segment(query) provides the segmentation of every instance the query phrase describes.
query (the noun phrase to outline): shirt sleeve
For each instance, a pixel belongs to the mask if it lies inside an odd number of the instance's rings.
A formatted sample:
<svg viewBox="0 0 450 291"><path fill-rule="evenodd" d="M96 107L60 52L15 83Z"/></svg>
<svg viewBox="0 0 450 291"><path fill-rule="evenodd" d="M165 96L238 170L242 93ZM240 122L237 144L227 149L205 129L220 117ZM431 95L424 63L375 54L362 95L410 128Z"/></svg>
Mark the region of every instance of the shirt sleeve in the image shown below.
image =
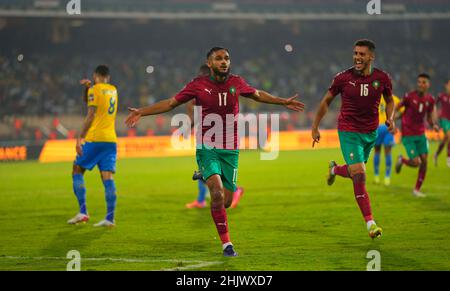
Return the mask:
<svg viewBox="0 0 450 291"><path fill-rule="evenodd" d="M195 80L193 80L187 84L186 85L181 91L177 93L174 97L178 102L184 103L195 98L196 96L196 91Z"/></svg>
<svg viewBox="0 0 450 291"><path fill-rule="evenodd" d="M384 96L392 96L392 89L393 89L391 77L387 74L386 73L385 80L385 81L383 93Z"/></svg>
<svg viewBox="0 0 450 291"><path fill-rule="evenodd" d="M245 96L253 95L256 91L256 89L251 86L247 83L245 79L241 78L240 79L240 95Z"/></svg>
<svg viewBox="0 0 450 291"><path fill-rule="evenodd" d="M97 107L98 105L99 93L98 91L100 90L96 90L95 87L90 87L88 91L88 102L87 104L89 108L89 106L93 106Z"/></svg>
<svg viewBox="0 0 450 291"><path fill-rule="evenodd" d="M333 97L341 93L343 88L343 84L344 84L342 80L341 74L339 74L335 76L328 90L330 91Z"/></svg>

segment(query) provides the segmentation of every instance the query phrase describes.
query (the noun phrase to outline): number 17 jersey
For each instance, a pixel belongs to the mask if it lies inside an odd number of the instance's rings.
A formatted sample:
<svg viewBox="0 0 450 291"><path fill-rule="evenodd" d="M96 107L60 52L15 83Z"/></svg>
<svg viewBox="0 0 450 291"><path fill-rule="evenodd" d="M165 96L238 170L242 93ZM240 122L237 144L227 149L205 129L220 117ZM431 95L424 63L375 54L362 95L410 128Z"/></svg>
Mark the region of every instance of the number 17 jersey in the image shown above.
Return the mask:
<svg viewBox="0 0 450 291"><path fill-rule="evenodd" d="M202 108L201 116L202 126L202 141L197 140L197 143L206 144L210 140L216 148L223 149L238 149L238 138L237 117L239 113L239 96L248 96L253 94L257 91L252 87L241 77L237 75L231 75L223 82L217 82L212 77L208 76L197 77L187 84L174 98L179 102L184 103L195 98L195 105ZM205 135L208 135L208 130L217 125L213 122L217 120L219 116L221 118L222 128L222 132L216 136L212 136L211 138L205 139Z"/></svg>

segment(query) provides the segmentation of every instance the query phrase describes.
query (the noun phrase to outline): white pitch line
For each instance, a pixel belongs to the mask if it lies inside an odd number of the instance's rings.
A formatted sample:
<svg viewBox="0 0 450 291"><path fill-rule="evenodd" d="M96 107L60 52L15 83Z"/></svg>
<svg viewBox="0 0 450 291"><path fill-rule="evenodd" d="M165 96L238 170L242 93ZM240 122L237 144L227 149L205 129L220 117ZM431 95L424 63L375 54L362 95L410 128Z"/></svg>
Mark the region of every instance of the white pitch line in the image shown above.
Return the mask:
<svg viewBox="0 0 450 291"><path fill-rule="evenodd" d="M215 261L188 260L163 259L157 260L153 259L143 259L121 258L80 258L81 261L110 261L115 262L138 263L155 263L159 262L178 263L184 263L193 264L187 266L171 268L167 269L160 269L166 271L181 271L191 269L196 269L216 265L223 264L223 262ZM13 260L71 260L64 257L29 257L9 256L0 257L0 260L8 259Z"/></svg>

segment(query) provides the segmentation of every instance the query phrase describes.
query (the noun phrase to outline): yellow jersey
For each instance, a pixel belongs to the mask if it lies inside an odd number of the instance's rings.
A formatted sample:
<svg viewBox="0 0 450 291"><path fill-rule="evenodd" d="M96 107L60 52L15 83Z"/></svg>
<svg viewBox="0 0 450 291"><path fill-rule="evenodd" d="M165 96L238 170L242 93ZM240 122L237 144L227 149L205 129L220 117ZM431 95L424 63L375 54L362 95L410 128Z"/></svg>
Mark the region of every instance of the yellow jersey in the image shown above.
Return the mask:
<svg viewBox="0 0 450 291"><path fill-rule="evenodd" d="M118 96L116 87L110 84L103 83L95 84L95 85L88 90L88 107L92 106L96 107L95 117L85 138L86 142L117 142L117 138L115 128L115 122L117 110Z"/></svg>
<svg viewBox="0 0 450 291"><path fill-rule="evenodd" d="M386 120L386 103L382 95L379 106L379 125L385 124ZM400 103L400 99L397 96L393 95L392 95L394 102L395 106Z"/></svg>

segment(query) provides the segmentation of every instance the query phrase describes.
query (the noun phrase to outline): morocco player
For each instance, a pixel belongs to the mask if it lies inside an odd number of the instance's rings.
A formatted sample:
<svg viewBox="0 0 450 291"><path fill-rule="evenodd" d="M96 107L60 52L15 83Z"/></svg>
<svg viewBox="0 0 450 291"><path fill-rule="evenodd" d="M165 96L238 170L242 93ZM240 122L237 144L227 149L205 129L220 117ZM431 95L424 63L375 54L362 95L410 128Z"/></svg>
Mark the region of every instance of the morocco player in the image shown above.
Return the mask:
<svg viewBox="0 0 450 291"><path fill-rule="evenodd" d="M449 143L450 137L450 81L449 79L445 85L445 93L441 93L438 98L436 103L440 106L440 126L442 129L444 134L444 138L439 145L438 149L434 156L435 165L437 165L438 156L447 143L447 166L450 167L450 141Z"/></svg>
<svg viewBox="0 0 450 291"><path fill-rule="evenodd" d="M114 215L116 203L116 189L113 177L115 172L117 151L117 139L115 129L115 122L117 110L118 98L116 87L109 83L110 78L109 67L100 64L96 69L93 75L95 85L89 88L91 82L83 79L80 83L85 86L85 95L82 100L87 101L88 112L76 145L77 156L74 162L72 175L73 183L73 190L78 201L79 207L79 213L67 222L70 224L76 224L86 222L89 220L86 204L86 189L84 179L84 174L86 169L91 170L98 165L105 190L105 198L107 206L106 218L93 226L114 226Z"/></svg>
<svg viewBox="0 0 450 291"><path fill-rule="evenodd" d="M428 141L425 135L425 117L430 125L436 130L439 130L434 108L435 101L432 95L428 93L430 86L430 77L426 74L420 74L417 78L417 87L415 91L407 93L403 99L396 107L397 111L404 107L404 112L401 121L402 142L406 150L409 160L400 155L398 156L396 166L396 172L400 173L403 164L414 168L419 167L419 172L415 187L412 194L417 197L423 197L425 196L420 190L426 175L429 146Z"/></svg>
<svg viewBox="0 0 450 291"><path fill-rule="evenodd" d="M376 223L373 217L368 193L366 189L366 169L365 164L368 160L370 152L375 143L379 121L378 107L382 95L386 104L386 123L389 132L394 133L395 129L394 118L394 102L392 96L392 87L391 80L388 74L372 66L375 55L375 45L371 40L363 39L355 42L353 52L353 60L354 66L336 75L330 87L321 102L312 127L313 147L320 139L319 125L336 95L341 94L342 101L338 123L338 131L341 148L346 164L338 166L334 160L329 163L328 185L333 184L336 176L352 179L355 197L366 223L369 235L372 239L381 236L382 230Z"/></svg>
<svg viewBox="0 0 450 291"><path fill-rule="evenodd" d="M130 113L126 120L127 126L134 126L142 116L152 115L167 112L184 103L194 99L197 106L201 106L202 131L201 136L197 138L197 149L196 154L198 166L209 189L211 197L211 214L222 242L224 256L233 256L237 255L230 240L226 210L232 203L233 193L236 189L236 182L238 167L238 160L239 152L238 147L237 116L239 112L239 96L250 98L258 102L281 105L289 109L303 112L304 104L296 100L297 95L286 99L273 96L266 92L252 88L242 77L230 74L230 55L226 48L214 47L207 54L207 63L210 69L210 75L198 77L191 81L175 96L159 102L150 106L138 109L130 108ZM222 124L222 131L217 134L211 135L212 126L213 122L215 127Z"/></svg>

